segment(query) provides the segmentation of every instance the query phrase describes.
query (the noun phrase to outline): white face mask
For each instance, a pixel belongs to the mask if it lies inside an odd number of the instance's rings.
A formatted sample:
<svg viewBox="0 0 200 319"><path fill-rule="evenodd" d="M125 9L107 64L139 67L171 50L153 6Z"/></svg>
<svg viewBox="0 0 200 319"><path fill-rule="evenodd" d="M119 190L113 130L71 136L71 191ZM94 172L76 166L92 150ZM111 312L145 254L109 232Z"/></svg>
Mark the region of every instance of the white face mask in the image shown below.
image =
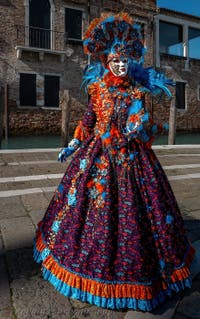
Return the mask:
<svg viewBox="0 0 200 319"><path fill-rule="evenodd" d="M126 76L128 69L128 58L123 56L114 56L109 62L108 64L112 73L116 76L121 77ZM109 56L108 59L109 61Z"/></svg>

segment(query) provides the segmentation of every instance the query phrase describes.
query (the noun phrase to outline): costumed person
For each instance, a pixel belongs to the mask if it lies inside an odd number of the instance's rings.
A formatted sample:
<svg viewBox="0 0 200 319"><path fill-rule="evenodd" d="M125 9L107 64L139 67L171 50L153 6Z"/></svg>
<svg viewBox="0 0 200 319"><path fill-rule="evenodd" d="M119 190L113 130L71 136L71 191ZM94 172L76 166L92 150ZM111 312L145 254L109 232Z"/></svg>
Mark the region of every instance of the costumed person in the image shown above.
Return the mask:
<svg viewBox="0 0 200 319"><path fill-rule="evenodd" d="M38 225L34 251L35 260L42 263L43 278L52 283L59 292L68 297L111 309L128 309L150 311L178 292L191 285L190 266L195 252L187 238L181 214L168 180L156 156L151 148L153 136L161 128L153 124L144 105L145 94L156 94L162 91L170 96L170 92L166 85L173 83L164 76L151 68L143 68L144 47L139 26L133 23L129 15L124 13L112 16L104 16L91 22L84 39L84 51L94 60L85 70L84 81L89 97L88 109L75 131L74 138L58 155L61 162L74 152L73 158L57 188L43 219Z"/></svg>

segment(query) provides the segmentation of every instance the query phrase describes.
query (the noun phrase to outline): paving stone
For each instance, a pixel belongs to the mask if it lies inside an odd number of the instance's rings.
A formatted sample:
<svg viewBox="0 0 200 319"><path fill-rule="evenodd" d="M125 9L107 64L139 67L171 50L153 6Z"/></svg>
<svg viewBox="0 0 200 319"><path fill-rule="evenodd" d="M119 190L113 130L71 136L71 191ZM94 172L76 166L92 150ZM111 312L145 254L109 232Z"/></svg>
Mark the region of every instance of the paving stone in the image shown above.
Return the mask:
<svg viewBox="0 0 200 319"><path fill-rule="evenodd" d="M52 153L48 153L44 152L41 153L37 152L38 153L34 153L33 156L33 160L40 161L44 160L48 160L52 156L55 161L56 161L57 157L56 159L56 152Z"/></svg>
<svg viewBox="0 0 200 319"><path fill-rule="evenodd" d="M39 276L35 276L28 279L22 278L14 280L11 284L13 304L15 311L16 317L20 319L71 319L72 307L68 299L60 294L54 289L52 285L45 281Z"/></svg>
<svg viewBox="0 0 200 319"><path fill-rule="evenodd" d="M153 316L152 313L145 312L143 313L144 312L139 312L130 310L130 312L129 310L124 318L125 319L137 319L135 318L140 319L151 319L155 318L154 314Z"/></svg>
<svg viewBox="0 0 200 319"><path fill-rule="evenodd" d="M16 153L14 154L12 153L8 154L10 153L5 154L7 153L0 154L2 159L5 163L14 162L25 161L26 159L25 155L26 155L25 153L21 153L21 151L18 152L20 153Z"/></svg>
<svg viewBox="0 0 200 319"><path fill-rule="evenodd" d="M194 221L194 219L191 215L191 211L190 211L183 206L184 205L179 205L179 207L181 211L182 215L185 220L189 220L190 222L190 220Z"/></svg>
<svg viewBox="0 0 200 319"><path fill-rule="evenodd" d="M185 316L182 314L176 313L173 318L174 319L193 319L191 317Z"/></svg>
<svg viewBox="0 0 200 319"><path fill-rule="evenodd" d="M0 208L0 219L11 218L21 216L25 216L26 214L26 212L23 206L19 197L10 197L8 198L2 198L0 199L1 203Z"/></svg>
<svg viewBox="0 0 200 319"><path fill-rule="evenodd" d="M4 256L0 256L0 310L10 306L11 305L10 294L10 290L8 278ZM1 316L0 318L1 319Z"/></svg>
<svg viewBox="0 0 200 319"><path fill-rule="evenodd" d="M31 194L23 195L21 196L22 202L26 210L28 211L35 210L33 211L39 210L41 211L46 210L47 207L49 203L45 196L41 193L42 194ZM38 185L40 185L40 180L39 183ZM38 184L38 181L37 182Z"/></svg>
<svg viewBox="0 0 200 319"><path fill-rule="evenodd" d="M200 210L195 210L197 211L191 211L189 212L190 216L196 220L200 219ZM200 208L200 205L199 206Z"/></svg>
<svg viewBox="0 0 200 319"><path fill-rule="evenodd" d="M169 177L170 180L170 176L183 175L190 174L194 174L198 172L196 171L200 168L198 167L194 167L188 168L184 167L174 168L168 169L167 164L165 169L165 165L162 166L164 166L163 168L165 172ZM194 164L193 162L191 165ZM199 165L199 164L200 163L196 164Z"/></svg>
<svg viewBox="0 0 200 319"><path fill-rule="evenodd" d="M54 194L54 192L50 191L52 192L45 192L44 195L47 199L49 202L50 202Z"/></svg>
<svg viewBox="0 0 200 319"><path fill-rule="evenodd" d="M81 309L86 308L91 306L90 304L82 302L78 300L74 299L71 298L70 301L71 304L74 309Z"/></svg>
<svg viewBox="0 0 200 319"><path fill-rule="evenodd" d="M196 180L191 180L188 179L184 180L171 180L170 183L173 189L177 194L177 198L181 200L182 200L182 195L187 196L187 198L190 193L192 197L193 197L196 192L197 185ZM192 192L195 191L195 193Z"/></svg>
<svg viewBox="0 0 200 319"><path fill-rule="evenodd" d="M20 217L16 218L0 220L0 222L1 230L5 247L6 250L10 250L20 248L28 247L32 246L35 233L34 227L29 217Z"/></svg>
<svg viewBox="0 0 200 319"><path fill-rule="evenodd" d="M184 314L182 315L187 316L193 319L199 319L200 317L200 292L194 291L191 295L187 296L184 297L180 303L177 309L177 312L180 314Z"/></svg>
<svg viewBox="0 0 200 319"><path fill-rule="evenodd" d="M199 239L200 229L198 228L197 230L191 231L189 232L188 237L188 238L190 241L192 243Z"/></svg>
<svg viewBox="0 0 200 319"><path fill-rule="evenodd" d="M45 213L46 209L45 210L41 210L39 209L37 210L32 210L28 213L30 217L31 218L33 223L35 227L36 229L39 222L40 221L41 221Z"/></svg>
<svg viewBox="0 0 200 319"><path fill-rule="evenodd" d="M55 162L56 163L42 163L34 164L34 166L28 165L29 171L32 175L43 174L50 174L57 173L64 174L66 168L62 167L62 166Z"/></svg>
<svg viewBox="0 0 200 319"><path fill-rule="evenodd" d="M11 166L7 165L3 165L5 166L0 166L0 174L1 178L5 177L9 177L18 176L28 175L28 171L27 168L26 168L21 165L22 166L16 165Z"/></svg>
<svg viewBox="0 0 200 319"><path fill-rule="evenodd" d="M28 188L34 188L47 187L51 185L56 185L57 181L56 180L52 180L45 179L41 180L34 180L14 182L10 182L5 184L1 184L0 182L0 192L8 190L12 190L14 191L18 189L22 190L26 190ZM26 196L22 191L21 197L22 195Z"/></svg>
<svg viewBox="0 0 200 319"><path fill-rule="evenodd" d="M57 159L59 150L55 151L57 152L52 153L48 153L48 159L51 160L55 160L58 164L60 167L60 161L59 163Z"/></svg>
<svg viewBox="0 0 200 319"><path fill-rule="evenodd" d="M191 295L193 292L197 292L200 293L200 279L197 277L196 276L193 280L191 289L189 289L187 295Z"/></svg>
<svg viewBox="0 0 200 319"><path fill-rule="evenodd" d="M14 319L14 318L11 308L7 308L2 310L0 308L0 319Z"/></svg>
<svg viewBox="0 0 200 319"><path fill-rule="evenodd" d="M57 162L45 162L43 161L47 159L42 159L42 162L32 159L30 160L32 161L24 161L22 157L19 161L9 161L9 163L8 164L0 165L0 176L3 177L12 177L16 176L33 175L41 174L55 173L59 173L63 174L66 169L66 167L64 167Z"/></svg>
<svg viewBox="0 0 200 319"><path fill-rule="evenodd" d="M4 252L3 239L2 238L1 231L0 233L0 257Z"/></svg>
<svg viewBox="0 0 200 319"><path fill-rule="evenodd" d="M128 311L124 319L172 319L174 315L177 305L180 299L179 295L175 295L173 299L171 299L161 306L152 312L142 312L132 311Z"/></svg>
<svg viewBox="0 0 200 319"><path fill-rule="evenodd" d="M40 264L36 263L33 258L33 248L24 248L22 249L13 250L8 252L7 251L6 257L8 268L10 280L13 280L18 279L22 277L28 278L29 277L35 276L36 274L40 274L40 268L41 268Z"/></svg>
<svg viewBox="0 0 200 319"><path fill-rule="evenodd" d="M181 199L183 200L180 200L180 204L181 202L187 210L188 208L188 210L191 211L199 210L200 206L200 197L199 196L195 197L191 197L187 198L187 197Z"/></svg>
<svg viewBox="0 0 200 319"><path fill-rule="evenodd" d="M187 234L188 238L191 242L192 243L198 240L199 238L200 230L199 221L196 221L196 228L190 229L187 228L187 222L185 223L186 225Z"/></svg>
<svg viewBox="0 0 200 319"><path fill-rule="evenodd" d="M196 275L195 279L200 280L200 271L197 276Z"/></svg>
<svg viewBox="0 0 200 319"><path fill-rule="evenodd" d="M126 313L121 311L115 311L109 310L94 306L92 306L88 308L75 310L73 313L72 319L124 319L124 317ZM133 318L135 319L135 317Z"/></svg>
<svg viewBox="0 0 200 319"><path fill-rule="evenodd" d="M188 234L188 237L189 239L192 243L198 240L199 239L200 231L200 220L191 219L187 218L185 221L185 228Z"/></svg>
<svg viewBox="0 0 200 319"><path fill-rule="evenodd" d="M195 278L199 273L200 275L200 240L199 240L195 242L194 241L193 246L195 250L195 257L193 261L191 266L191 270L192 278Z"/></svg>
<svg viewBox="0 0 200 319"><path fill-rule="evenodd" d="M57 178L59 179L48 179L48 180L49 185L47 186L54 186L55 190L56 189L60 182L61 178Z"/></svg>

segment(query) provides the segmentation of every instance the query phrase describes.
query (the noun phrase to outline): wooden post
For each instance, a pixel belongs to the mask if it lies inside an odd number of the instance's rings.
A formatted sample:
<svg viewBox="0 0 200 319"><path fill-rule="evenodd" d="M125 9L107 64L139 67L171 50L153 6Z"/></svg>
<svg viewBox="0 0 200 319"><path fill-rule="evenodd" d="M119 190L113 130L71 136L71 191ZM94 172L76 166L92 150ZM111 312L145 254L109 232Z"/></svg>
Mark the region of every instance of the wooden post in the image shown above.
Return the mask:
<svg viewBox="0 0 200 319"><path fill-rule="evenodd" d="M4 95L4 122L5 138L6 143L8 139L8 137L9 124L8 119L8 84L5 84Z"/></svg>
<svg viewBox="0 0 200 319"><path fill-rule="evenodd" d="M68 142L69 136L69 128L70 110L70 95L68 90L64 90L62 100L61 99L62 115L61 132L61 142L62 146L66 146Z"/></svg>
<svg viewBox="0 0 200 319"><path fill-rule="evenodd" d="M172 98L171 103L170 109L169 122L169 128L168 141L168 145L174 145L175 143L176 127L176 113L175 98Z"/></svg>

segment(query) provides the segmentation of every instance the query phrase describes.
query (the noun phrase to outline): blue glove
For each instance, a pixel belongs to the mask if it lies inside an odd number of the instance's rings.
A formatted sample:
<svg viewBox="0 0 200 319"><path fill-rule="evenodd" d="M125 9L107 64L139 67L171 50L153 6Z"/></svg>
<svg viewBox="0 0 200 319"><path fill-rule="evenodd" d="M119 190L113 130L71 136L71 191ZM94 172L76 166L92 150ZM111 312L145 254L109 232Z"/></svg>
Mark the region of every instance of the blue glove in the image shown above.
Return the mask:
<svg viewBox="0 0 200 319"><path fill-rule="evenodd" d="M62 162L67 160L65 159L70 156L74 151L71 149L67 147L67 148L62 149L59 153L58 156L58 162L59 160L62 164Z"/></svg>
<svg viewBox="0 0 200 319"><path fill-rule="evenodd" d="M63 161L66 161L67 157L68 157L76 151L79 147L81 143L78 139L72 139L72 140L68 145L68 147L64 148L59 152L58 157L58 162L59 160L62 164Z"/></svg>

